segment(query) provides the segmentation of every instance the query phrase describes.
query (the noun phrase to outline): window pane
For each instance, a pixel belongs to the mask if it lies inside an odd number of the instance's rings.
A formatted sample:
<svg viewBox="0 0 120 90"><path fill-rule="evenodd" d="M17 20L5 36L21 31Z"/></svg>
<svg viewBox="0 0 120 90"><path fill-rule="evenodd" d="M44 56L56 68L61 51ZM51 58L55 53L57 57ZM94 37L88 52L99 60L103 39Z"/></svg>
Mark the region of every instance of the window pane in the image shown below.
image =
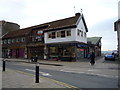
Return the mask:
<svg viewBox="0 0 120 90"><path fill-rule="evenodd" d="M71 30L68 30L67 32L67 36L71 36Z"/></svg>
<svg viewBox="0 0 120 90"><path fill-rule="evenodd" d="M21 40L23 43L25 41L25 37L22 37Z"/></svg>
<svg viewBox="0 0 120 90"><path fill-rule="evenodd" d="M12 43L11 42L11 39L8 39L8 44Z"/></svg>
<svg viewBox="0 0 120 90"><path fill-rule="evenodd" d="M83 37L83 31L81 31L81 37Z"/></svg>
<svg viewBox="0 0 120 90"><path fill-rule="evenodd" d="M57 37L61 37L61 32L57 32Z"/></svg>
<svg viewBox="0 0 120 90"><path fill-rule="evenodd" d="M57 37L55 36L55 32L52 32L52 38L53 38Z"/></svg>
<svg viewBox="0 0 120 90"><path fill-rule="evenodd" d="M49 51L50 55L58 55L58 48L56 47L50 47L49 49L51 50Z"/></svg>
<svg viewBox="0 0 120 90"><path fill-rule="evenodd" d="M61 31L61 37L65 37L65 31Z"/></svg>
<svg viewBox="0 0 120 90"><path fill-rule="evenodd" d="M78 29L77 28L78 36L80 35L80 30Z"/></svg>
<svg viewBox="0 0 120 90"><path fill-rule="evenodd" d="M48 38L52 38L52 35L49 31L48 36Z"/></svg>
<svg viewBox="0 0 120 90"><path fill-rule="evenodd" d="M84 37L86 37L86 32L84 32Z"/></svg>

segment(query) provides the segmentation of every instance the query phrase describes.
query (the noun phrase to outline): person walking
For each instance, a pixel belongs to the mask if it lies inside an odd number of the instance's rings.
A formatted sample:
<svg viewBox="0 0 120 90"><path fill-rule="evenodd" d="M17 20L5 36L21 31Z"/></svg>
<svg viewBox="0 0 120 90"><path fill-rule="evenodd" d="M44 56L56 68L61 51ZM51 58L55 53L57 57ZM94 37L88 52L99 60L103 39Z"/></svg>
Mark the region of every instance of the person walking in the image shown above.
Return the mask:
<svg viewBox="0 0 120 90"><path fill-rule="evenodd" d="M90 62L92 66L95 64L95 53L93 51L90 56L91 61Z"/></svg>

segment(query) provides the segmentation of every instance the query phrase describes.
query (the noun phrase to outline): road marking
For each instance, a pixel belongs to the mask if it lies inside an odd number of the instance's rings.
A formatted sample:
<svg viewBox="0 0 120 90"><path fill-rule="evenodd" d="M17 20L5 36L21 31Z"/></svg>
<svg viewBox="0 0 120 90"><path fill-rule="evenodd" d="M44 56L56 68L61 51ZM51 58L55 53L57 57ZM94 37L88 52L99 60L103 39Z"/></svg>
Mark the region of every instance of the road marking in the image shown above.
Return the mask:
<svg viewBox="0 0 120 90"><path fill-rule="evenodd" d="M97 70L90 70L90 69L87 71L99 71Z"/></svg>
<svg viewBox="0 0 120 90"><path fill-rule="evenodd" d="M70 71L66 70L68 71L64 70L59 70L63 72L76 73L80 73L87 74L91 75L89 74L94 75L106 77L114 78L118 78L118 76L113 76L101 74L94 73L88 72L82 72ZM87 70L90 71L98 71L96 70Z"/></svg>
<svg viewBox="0 0 120 90"><path fill-rule="evenodd" d="M40 71L38 72L44 76L53 76L49 74L50 73L40 72ZM33 72L35 72L35 70L29 69L25 69L25 70Z"/></svg>
<svg viewBox="0 0 120 90"><path fill-rule="evenodd" d="M75 90L77 89L75 88L79 88L77 87L66 83L60 81L48 78L49 77L40 76L40 77L50 81L59 85L61 85L67 88L72 88L72 90L76 89ZM9 69L12 70L22 74L29 75L34 77L35 75L25 72L17 70ZM84 90L81 88L78 89L80 90ZM8 69L10 68L6 68ZM33 71L32 69L31 71ZM27 70L28 70L28 69L27 68Z"/></svg>

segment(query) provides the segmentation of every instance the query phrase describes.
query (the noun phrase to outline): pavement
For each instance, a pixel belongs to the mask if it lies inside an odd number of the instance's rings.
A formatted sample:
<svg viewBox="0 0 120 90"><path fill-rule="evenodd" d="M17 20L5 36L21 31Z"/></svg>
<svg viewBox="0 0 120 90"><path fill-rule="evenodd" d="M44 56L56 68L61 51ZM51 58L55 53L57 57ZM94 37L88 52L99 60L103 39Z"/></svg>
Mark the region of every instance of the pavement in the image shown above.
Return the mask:
<svg viewBox="0 0 120 90"><path fill-rule="evenodd" d="M8 69L4 72L2 72L2 88L67 88L63 86L59 84L58 84L47 78L43 77L40 76L39 83L35 83L35 76L34 76L31 74L25 73L20 71L16 71L11 69Z"/></svg>
<svg viewBox="0 0 120 90"><path fill-rule="evenodd" d="M95 75L103 76L105 77L118 78L118 62L116 61L106 61L102 58L104 57L99 57L97 58L96 59L96 64L93 66L91 66L88 59L84 59L79 62L73 62L57 61L40 60L38 60L41 69L42 68L56 70L67 72L80 73L90 74ZM2 79L3 83L3 88L65 88L70 86L68 85L59 84L62 82L55 83L58 81L54 81L44 77L40 76L40 83L35 83L35 81L34 76L29 74L18 71L13 70L9 69L7 71L3 72L3 81ZM22 62L19 64L24 65L34 66L35 64L28 59L5 59L6 61L11 62Z"/></svg>

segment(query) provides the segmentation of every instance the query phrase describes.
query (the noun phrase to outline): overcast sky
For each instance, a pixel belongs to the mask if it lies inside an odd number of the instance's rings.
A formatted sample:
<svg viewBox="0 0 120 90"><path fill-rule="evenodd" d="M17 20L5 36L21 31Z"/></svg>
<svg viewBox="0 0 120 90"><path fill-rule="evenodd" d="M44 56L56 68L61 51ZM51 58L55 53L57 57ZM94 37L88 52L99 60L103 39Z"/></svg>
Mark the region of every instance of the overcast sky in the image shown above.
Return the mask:
<svg viewBox="0 0 120 90"><path fill-rule="evenodd" d="M120 0L0 0L0 20L3 20L11 22L18 23L19 24L21 28L23 28L40 24L48 22L65 18L73 16L78 12L81 12L81 9L83 9L82 13L83 11L84 16L88 29L89 32L87 34L88 37L93 37L95 36L102 37L102 50L113 50L117 49L117 39L116 32L114 32L114 28L113 24L118 18L118 1Z"/></svg>

